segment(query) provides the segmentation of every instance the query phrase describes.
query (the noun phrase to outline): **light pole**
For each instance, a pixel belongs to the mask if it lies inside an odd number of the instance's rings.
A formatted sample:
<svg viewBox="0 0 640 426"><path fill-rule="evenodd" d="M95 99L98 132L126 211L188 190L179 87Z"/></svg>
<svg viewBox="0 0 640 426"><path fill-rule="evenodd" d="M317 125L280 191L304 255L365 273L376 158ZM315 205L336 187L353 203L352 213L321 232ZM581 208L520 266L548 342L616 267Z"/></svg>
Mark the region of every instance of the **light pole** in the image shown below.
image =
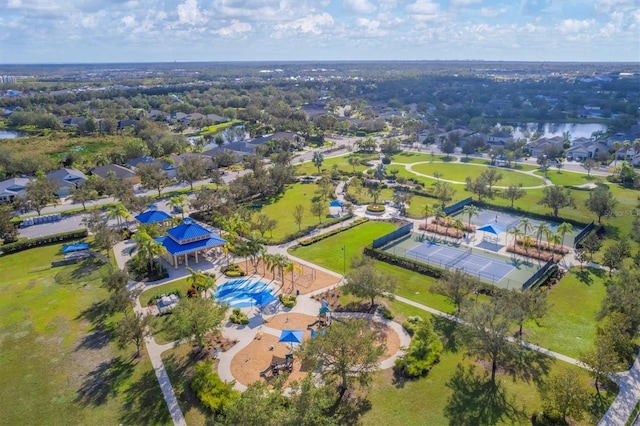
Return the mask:
<svg viewBox="0 0 640 426"><path fill-rule="evenodd" d="M343 244L342 248L343 254L343 275L345 275L346 271L346 248Z"/></svg>

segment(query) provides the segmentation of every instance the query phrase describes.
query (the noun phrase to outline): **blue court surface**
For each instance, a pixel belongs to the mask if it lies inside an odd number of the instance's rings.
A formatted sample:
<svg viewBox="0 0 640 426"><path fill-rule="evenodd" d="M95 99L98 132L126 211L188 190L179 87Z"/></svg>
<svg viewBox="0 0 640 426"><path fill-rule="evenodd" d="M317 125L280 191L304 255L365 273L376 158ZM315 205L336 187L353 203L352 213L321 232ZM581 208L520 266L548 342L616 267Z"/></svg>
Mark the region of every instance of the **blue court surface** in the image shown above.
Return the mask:
<svg viewBox="0 0 640 426"><path fill-rule="evenodd" d="M460 249L453 247L440 245L432 242L424 242L406 252L406 257L414 260L428 263L438 267L460 269L465 272L495 283L501 280L512 271L516 268L506 261L499 261L480 255L472 253L470 248L464 249Z"/></svg>

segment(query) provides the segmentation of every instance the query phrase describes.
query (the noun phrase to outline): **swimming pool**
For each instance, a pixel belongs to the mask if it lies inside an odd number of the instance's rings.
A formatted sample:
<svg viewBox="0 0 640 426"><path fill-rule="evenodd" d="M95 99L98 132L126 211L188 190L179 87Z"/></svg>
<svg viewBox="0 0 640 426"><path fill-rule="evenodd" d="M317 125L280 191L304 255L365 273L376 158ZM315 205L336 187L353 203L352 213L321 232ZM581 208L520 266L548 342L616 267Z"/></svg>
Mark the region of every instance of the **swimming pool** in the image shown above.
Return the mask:
<svg viewBox="0 0 640 426"><path fill-rule="evenodd" d="M242 308L255 306L259 304L265 304L264 301L272 301L276 300L268 283L263 281L248 279L239 279L224 283L217 287L213 294L216 301L221 304L226 304L233 308ZM257 301L263 301L260 303Z"/></svg>

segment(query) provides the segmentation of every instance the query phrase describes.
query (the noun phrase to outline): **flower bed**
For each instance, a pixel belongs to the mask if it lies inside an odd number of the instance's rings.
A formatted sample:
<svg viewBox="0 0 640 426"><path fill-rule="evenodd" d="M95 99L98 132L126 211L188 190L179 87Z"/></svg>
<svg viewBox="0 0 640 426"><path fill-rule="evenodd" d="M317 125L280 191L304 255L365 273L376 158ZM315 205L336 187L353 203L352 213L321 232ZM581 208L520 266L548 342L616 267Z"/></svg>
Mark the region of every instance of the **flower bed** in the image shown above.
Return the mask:
<svg viewBox="0 0 640 426"><path fill-rule="evenodd" d="M554 263L558 263L562 258L563 256L556 254L554 255L548 252L544 251L537 252L539 251L531 248L527 250L519 246L515 246L512 244L507 246L506 251L512 253L531 258L545 261L549 261L553 257Z"/></svg>
<svg viewBox="0 0 640 426"><path fill-rule="evenodd" d="M448 236L459 239L463 237L463 232L457 229L453 228L448 228L434 224L430 223L425 228L424 224L419 224L419 229L438 234Z"/></svg>
<svg viewBox="0 0 640 426"><path fill-rule="evenodd" d="M243 270L236 264L231 264L228 266L222 266L221 271L225 276L230 277L237 277L244 276L245 274Z"/></svg>
<svg viewBox="0 0 640 426"><path fill-rule="evenodd" d="M448 222L449 227L454 227L455 225L455 221L450 219L442 218L435 218L433 221L435 224L446 227ZM475 232L476 230L476 226L474 225L463 224L463 231L466 232Z"/></svg>
<svg viewBox="0 0 640 426"><path fill-rule="evenodd" d="M543 251L550 252L558 254L565 255L571 251L567 247L563 246L554 245L549 243L545 241L540 241L540 245L539 243L533 239L529 245L529 249L533 249L537 250L539 248ZM522 237L517 239L518 246L523 246L523 241Z"/></svg>
<svg viewBox="0 0 640 426"><path fill-rule="evenodd" d="M382 205L368 205L366 208L367 213L374 215L380 215L384 214L386 208Z"/></svg>

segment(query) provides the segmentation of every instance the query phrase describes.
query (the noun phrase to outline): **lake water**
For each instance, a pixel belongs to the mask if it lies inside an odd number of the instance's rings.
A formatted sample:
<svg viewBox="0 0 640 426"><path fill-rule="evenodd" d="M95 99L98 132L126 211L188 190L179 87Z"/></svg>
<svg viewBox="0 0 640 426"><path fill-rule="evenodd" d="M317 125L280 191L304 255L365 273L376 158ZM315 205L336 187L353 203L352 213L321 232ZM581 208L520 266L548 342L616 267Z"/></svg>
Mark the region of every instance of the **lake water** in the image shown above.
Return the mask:
<svg viewBox="0 0 640 426"><path fill-rule="evenodd" d="M562 136L564 132L569 132L571 141L572 140L583 137L586 138L590 138L593 132L600 131L606 132L607 128L606 125L594 123L521 123L512 125L514 129L514 138L522 138L527 131L530 135L537 131L541 133L541 137L547 137Z"/></svg>
<svg viewBox="0 0 640 426"><path fill-rule="evenodd" d="M0 139L11 139L19 137L21 135L17 132L13 131L0 130Z"/></svg>

